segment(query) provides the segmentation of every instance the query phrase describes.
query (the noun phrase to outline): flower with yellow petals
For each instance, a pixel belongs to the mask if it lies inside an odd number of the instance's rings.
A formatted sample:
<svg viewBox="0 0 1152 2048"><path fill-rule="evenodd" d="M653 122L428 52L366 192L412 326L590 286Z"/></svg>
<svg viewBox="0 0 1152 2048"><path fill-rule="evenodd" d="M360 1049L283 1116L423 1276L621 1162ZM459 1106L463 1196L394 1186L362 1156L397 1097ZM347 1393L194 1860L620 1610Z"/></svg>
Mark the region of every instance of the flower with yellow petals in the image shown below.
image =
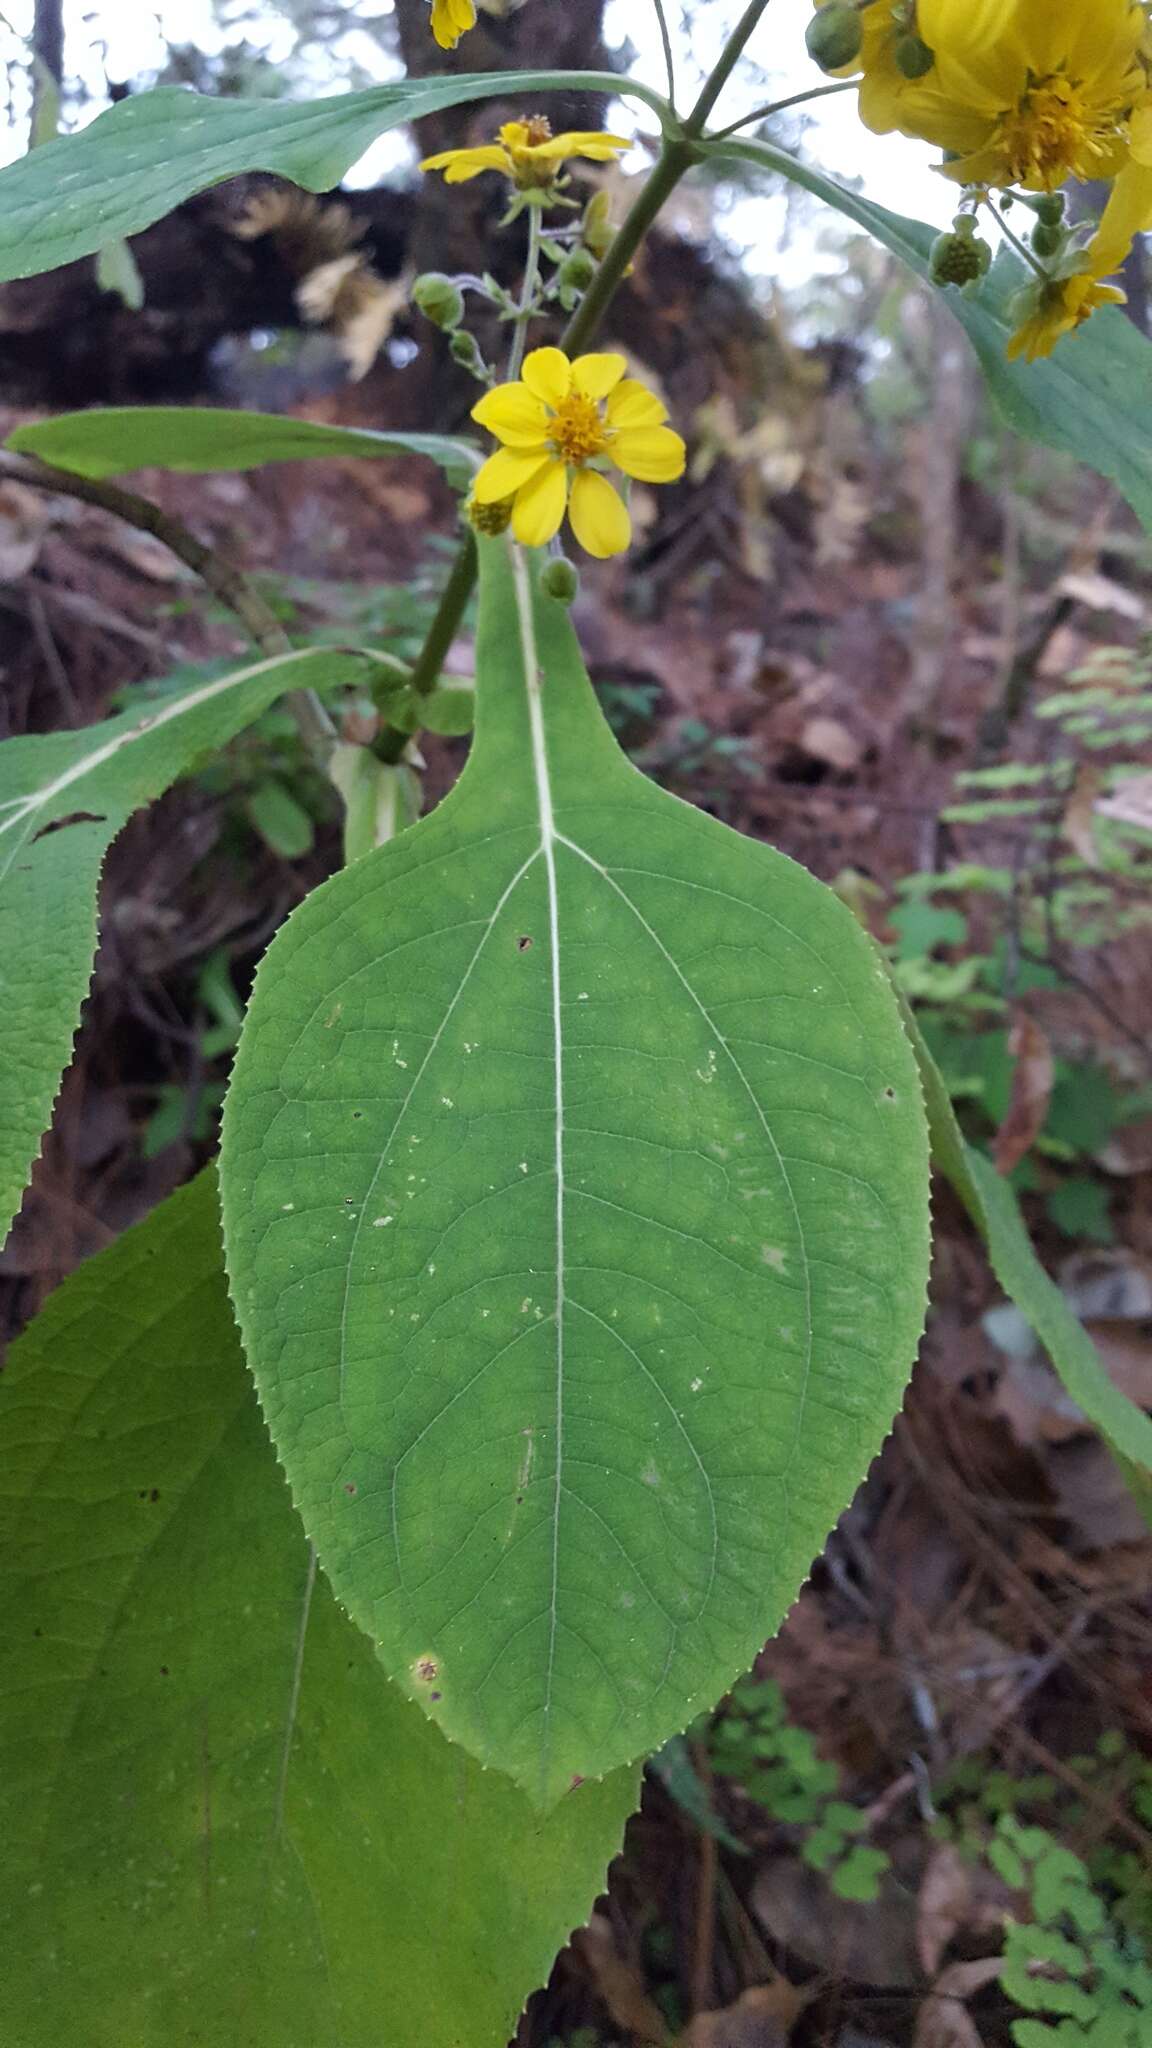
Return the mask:
<svg viewBox="0 0 1152 2048"><path fill-rule="evenodd" d="M512 531L520 544L540 548L555 538L567 510L576 539L588 553L601 559L626 551L631 539L631 519L625 503L601 467L609 463L629 478L652 483L673 482L684 473L686 454L684 440L667 425L667 409L641 382L625 377L626 360L618 354L589 354L571 361L560 349L547 347L530 352L523 365L522 380L496 387L475 405L471 415L503 445L481 468L472 491L478 507L513 498Z"/></svg>
<svg viewBox="0 0 1152 2048"><path fill-rule="evenodd" d="M440 47L449 50L455 49L461 37L476 25L477 15L475 0L432 0L431 23L433 36Z"/></svg>
<svg viewBox="0 0 1152 2048"><path fill-rule="evenodd" d="M466 183L488 170L501 172L519 190L548 190L555 184L564 161L577 156L596 162L611 162L631 146L626 138L600 131L570 131L554 136L547 117L539 116L503 124L494 143L444 151L421 162L421 171L443 171L448 184Z"/></svg>
<svg viewBox="0 0 1152 2048"><path fill-rule="evenodd" d="M894 9L887 0L867 0L863 24L861 116L877 132L901 131L938 145L948 153L945 173L959 183L1052 192L1069 179L1112 178L1127 160L1132 113L1148 96L1146 11L1139 0L924 0ZM933 62L922 78L910 80L900 69L894 16L910 20Z"/></svg>
<svg viewBox="0 0 1152 2048"><path fill-rule="evenodd" d="M1089 255L1085 251L1081 267L1070 275L1054 277L1026 288L1019 296L1018 310L1020 324L1007 343L1007 358L1014 360L1022 356L1030 362L1048 356L1062 337L1078 328L1102 305L1124 303L1126 295L1122 289L1102 283L1093 272Z"/></svg>

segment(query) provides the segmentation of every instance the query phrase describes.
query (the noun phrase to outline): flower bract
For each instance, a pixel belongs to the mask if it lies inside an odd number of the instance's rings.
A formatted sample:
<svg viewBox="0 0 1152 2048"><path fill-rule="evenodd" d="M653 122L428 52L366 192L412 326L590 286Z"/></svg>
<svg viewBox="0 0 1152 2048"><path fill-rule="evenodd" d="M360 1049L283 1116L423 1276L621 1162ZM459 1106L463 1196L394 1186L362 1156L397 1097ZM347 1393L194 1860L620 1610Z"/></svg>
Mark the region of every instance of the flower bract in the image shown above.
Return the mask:
<svg viewBox="0 0 1152 2048"><path fill-rule="evenodd" d="M466 183L486 171L498 171L520 190L549 190L555 183L565 160L578 157L597 162L613 161L631 145L626 138L600 131L569 131L555 136L546 117L533 117L528 120L505 123L492 144L443 151L422 161L422 171L442 171L448 184Z"/></svg>
<svg viewBox="0 0 1152 2048"><path fill-rule="evenodd" d="M445 49L454 49L462 36L476 26L477 12L474 0L432 0L431 19L432 33L438 45Z"/></svg>
<svg viewBox="0 0 1152 2048"><path fill-rule="evenodd" d="M571 360L558 348L540 348L526 357L521 380L498 386L475 405L471 416L503 445L481 468L472 491L478 506L512 498L512 531L521 544L539 548L555 538L567 510L576 540L590 554L602 559L625 551L631 540L631 518L625 502L604 471L609 464L630 478L653 483L673 482L684 473L686 454L684 440L667 425L667 408L643 383L627 377L625 357L611 353L589 354Z"/></svg>

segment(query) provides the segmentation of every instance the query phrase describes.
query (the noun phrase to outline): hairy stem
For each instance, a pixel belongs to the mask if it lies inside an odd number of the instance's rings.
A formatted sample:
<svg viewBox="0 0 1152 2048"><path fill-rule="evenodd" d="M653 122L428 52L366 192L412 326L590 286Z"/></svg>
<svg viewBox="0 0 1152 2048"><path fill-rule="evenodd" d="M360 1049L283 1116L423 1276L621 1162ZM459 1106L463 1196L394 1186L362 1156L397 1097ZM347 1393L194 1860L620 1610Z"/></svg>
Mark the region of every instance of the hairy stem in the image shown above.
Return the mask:
<svg viewBox="0 0 1152 2048"><path fill-rule="evenodd" d="M519 378L526 350L528 332L535 309L540 277L540 264L542 233L542 206L532 205L529 209L529 243L518 315L515 322L507 372L508 382Z"/></svg>

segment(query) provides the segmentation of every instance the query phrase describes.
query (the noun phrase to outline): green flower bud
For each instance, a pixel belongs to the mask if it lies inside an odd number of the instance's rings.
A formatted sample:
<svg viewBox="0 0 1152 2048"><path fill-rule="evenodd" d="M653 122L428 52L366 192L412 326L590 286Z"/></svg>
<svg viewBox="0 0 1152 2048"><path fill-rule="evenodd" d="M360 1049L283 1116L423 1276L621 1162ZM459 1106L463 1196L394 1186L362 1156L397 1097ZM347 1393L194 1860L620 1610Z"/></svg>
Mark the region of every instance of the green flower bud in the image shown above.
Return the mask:
<svg viewBox="0 0 1152 2048"><path fill-rule="evenodd" d="M544 593L565 606L570 606L578 596L580 585L579 572L573 563L563 556L552 557L541 574L541 587Z"/></svg>
<svg viewBox="0 0 1152 2048"><path fill-rule="evenodd" d="M975 234L975 223L968 217L960 217L952 232L941 234L934 243L930 255L930 270L933 283L937 285L962 287L974 283L986 274L992 259L992 251L989 244Z"/></svg>
<svg viewBox="0 0 1152 2048"><path fill-rule="evenodd" d="M611 196L605 189L595 193L585 209L582 226L582 235L585 246L597 260L602 260L612 246L617 232L611 217Z"/></svg>
<svg viewBox="0 0 1152 2048"><path fill-rule="evenodd" d="M473 334L461 328L451 334L450 353L454 361L470 372L477 380L486 384L490 381L488 367Z"/></svg>
<svg viewBox="0 0 1152 2048"><path fill-rule="evenodd" d="M1048 259L1061 254L1067 240L1067 233L1062 225L1051 225L1040 219L1031 234L1031 246L1036 255L1043 259Z"/></svg>
<svg viewBox="0 0 1152 2048"><path fill-rule="evenodd" d="M1066 210L1066 198L1063 192L1039 195L1033 202L1038 220L1046 226L1055 227L1063 223Z"/></svg>
<svg viewBox="0 0 1152 2048"><path fill-rule="evenodd" d="M413 302L431 323L446 331L452 331L459 327L465 311L463 294L454 280L444 274L432 272L419 276L412 288Z"/></svg>
<svg viewBox="0 0 1152 2048"><path fill-rule="evenodd" d="M863 38L859 10L848 0L829 0L829 4L819 7L807 27L805 38L808 54L824 72L833 73L853 64L860 54Z"/></svg>
<svg viewBox="0 0 1152 2048"><path fill-rule="evenodd" d="M585 292L594 280L598 270L596 259L586 247L576 246L566 255L557 272L557 283L561 288L578 292Z"/></svg>
<svg viewBox="0 0 1152 2048"><path fill-rule="evenodd" d="M894 56L897 67L904 78L914 82L924 77L932 70L935 63L935 53L916 32L910 31L899 36L894 47Z"/></svg>

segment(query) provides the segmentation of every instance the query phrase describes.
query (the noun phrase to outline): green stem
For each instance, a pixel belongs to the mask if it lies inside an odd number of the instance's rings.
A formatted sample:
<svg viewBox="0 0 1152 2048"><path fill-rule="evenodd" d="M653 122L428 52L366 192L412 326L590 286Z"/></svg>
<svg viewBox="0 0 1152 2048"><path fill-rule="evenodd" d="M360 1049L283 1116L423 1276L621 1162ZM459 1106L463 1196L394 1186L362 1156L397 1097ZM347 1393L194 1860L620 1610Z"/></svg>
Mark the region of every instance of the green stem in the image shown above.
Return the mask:
<svg viewBox="0 0 1152 2048"><path fill-rule="evenodd" d="M570 357L582 351L595 339L603 319L644 238L670 196L697 158L693 145L682 140L665 141L651 175L623 223L579 307L572 316L559 344Z"/></svg>
<svg viewBox="0 0 1152 2048"><path fill-rule="evenodd" d="M705 84L685 125L685 134L692 139L702 137L709 117L729 81L751 37L766 10L769 0L751 0Z"/></svg>
<svg viewBox="0 0 1152 2048"><path fill-rule="evenodd" d="M709 132L709 142L722 141L749 127L760 124L776 115L799 105L858 89L859 80L852 79L808 90L758 108L721 130Z"/></svg>
<svg viewBox="0 0 1152 2048"><path fill-rule="evenodd" d="M671 40L663 0L654 0L663 50L669 102L675 112L675 68Z"/></svg>
<svg viewBox="0 0 1152 2048"><path fill-rule="evenodd" d="M519 311L515 322L506 380L513 381L519 378L525 354L528 331L535 310L540 278L540 264L542 233L542 206L532 204L529 209L529 241Z"/></svg>
<svg viewBox="0 0 1152 2048"><path fill-rule="evenodd" d="M752 0L734 31L704 87L682 134L666 137L652 173L625 220L584 299L569 322L559 344L569 356L584 351L595 338L612 301L640 245L673 191L698 159L695 141L701 136L708 117L737 64L770 0ZM425 695L435 689L442 662L458 630L478 574L478 556L474 536L469 535L459 556L414 669L413 688Z"/></svg>
<svg viewBox="0 0 1152 2048"><path fill-rule="evenodd" d="M1051 282L1049 274L1041 263L1009 226L1000 208L989 198L986 202L1006 239L1041 282L1046 284Z"/></svg>
<svg viewBox="0 0 1152 2048"><path fill-rule="evenodd" d="M455 638L477 578L478 560L475 536L469 532L458 555L423 647L412 671L411 686L418 695L429 695L435 690L444 660Z"/></svg>

